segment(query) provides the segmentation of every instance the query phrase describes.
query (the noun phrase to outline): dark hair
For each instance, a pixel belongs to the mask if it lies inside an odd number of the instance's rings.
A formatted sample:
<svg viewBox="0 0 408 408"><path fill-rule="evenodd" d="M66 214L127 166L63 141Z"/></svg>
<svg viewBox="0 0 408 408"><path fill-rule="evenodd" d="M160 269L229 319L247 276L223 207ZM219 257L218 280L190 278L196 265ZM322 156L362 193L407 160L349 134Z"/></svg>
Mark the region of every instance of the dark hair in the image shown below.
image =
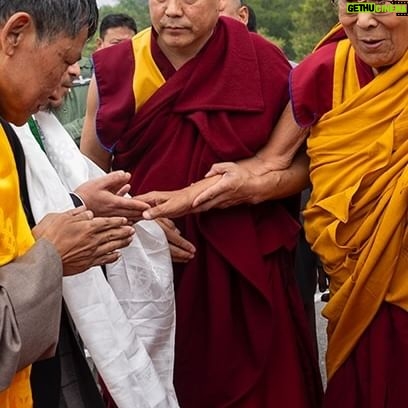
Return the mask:
<svg viewBox="0 0 408 408"><path fill-rule="evenodd" d="M99 29L99 36L103 39L108 29L113 28L122 27L126 27L133 31L136 35L137 31L137 26L135 20L130 16L126 14L107 14L101 21Z"/></svg>
<svg viewBox="0 0 408 408"><path fill-rule="evenodd" d="M248 4L242 3L242 5L244 5L247 7L248 11L248 18L247 27L250 32L257 32L257 23L256 14L252 7L251 8Z"/></svg>
<svg viewBox="0 0 408 408"><path fill-rule="evenodd" d="M3 25L11 16L17 12L26 12L32 17L36 28L37 35L40 40L44 40L51 39L55 36L62 33L72 38L76 37L84 27L88 27L88 38L92 37L96 31L98 20L98 10L96 0L0 0L0 25Z"/></svg>

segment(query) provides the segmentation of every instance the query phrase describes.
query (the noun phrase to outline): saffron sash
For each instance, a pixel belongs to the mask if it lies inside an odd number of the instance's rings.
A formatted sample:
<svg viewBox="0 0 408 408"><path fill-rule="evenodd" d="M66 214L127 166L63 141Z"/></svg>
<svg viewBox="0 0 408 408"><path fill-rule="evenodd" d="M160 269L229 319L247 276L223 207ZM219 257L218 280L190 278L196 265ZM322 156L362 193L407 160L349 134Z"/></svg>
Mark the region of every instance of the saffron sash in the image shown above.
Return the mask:
<svg viewBox="0 0 408 408"><path fill-rule="evenodd" d="M34 239L26 219L22 205L20 200L18 176L12 151L8 142L4 129L0 125L0 150L2 153L2 159L0 165L1 182L0 187L1 206L0 211L0 265L7 264L19 256L24 254L34 243ZM0 393L0 407L5 408L28 408L32 407L32 403L30 383L29 379L31 366L18 372L15 376L10 386Z"/></svg>
<svg viewBox="0 0 408 408"><path fill-rule="evenodd" d="M384 300L408 310L408 281L405 276L408 268L406 220L408 197L407 187L408 181L408 107L406 101L408 89L408 52L398 63L377 75L370 83L360 89L354 54L350 41L346 39L339 42L336 50L334 74L333 109L326 113L312 129L308 141L308 152L310 159L310 175L313 186L312 196L304 214L307 239L321 258L330 279L331 300L322 313L329 319L328 332L327 370L329 379L346 359Z"/></svg>

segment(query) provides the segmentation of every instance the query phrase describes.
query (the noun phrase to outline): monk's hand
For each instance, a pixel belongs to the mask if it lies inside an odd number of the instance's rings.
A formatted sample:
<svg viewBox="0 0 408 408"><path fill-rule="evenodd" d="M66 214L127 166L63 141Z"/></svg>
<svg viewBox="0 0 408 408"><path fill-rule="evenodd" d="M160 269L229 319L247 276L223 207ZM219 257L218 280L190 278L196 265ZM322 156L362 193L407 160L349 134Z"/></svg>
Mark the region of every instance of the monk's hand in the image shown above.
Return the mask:
<svg viewBox="0 0 408 408"><path fill-rule="evenodd" d="M176 228L176 226L172 220L165 218L159 218L155 220L160 226L163 230L168 240L171 257L173 262L185 263L192 259L196 251L196 249L193 244L181 236L181 232Z"/></svg>
<svg viewBox="0 0 408 408"><path fill-rule="evenodd" d="M79 186L75 191L81 198L88 209L92 210L96 216L110 217L115 216L124 217L128 219L132 224L142 218L142 212L150 207L146 203L134 199L129 196L126 196L129 191L130 187L128 183L130 179L130 173L122 171L116 171L88 181Z"/></svg>
<svg viewBox="0 0 408 408"><path fill-rule="evenodd" d="M211 208L225 208L243 203L252 204L259 202L256 192L257 184L257 177L245 164L229 162L214 164L206 175L207 178L213 178L218 176L217 182L198 195L193 202L193 207L195 211L205 211Z"/></svg>
<svg viewBox="0 0 408 408"><path fill-rule="evenodd" d="M179 190L169 191L154 191L133 197L138 200L140 200L148 204L151 208L144 211L142 215L145 219L168 218L177 218L192 212L194 212L192 205L194 198L207 187L207 181L205 179Z"/></svg>
<svg viewBox="0 0 408 408"><path fill-rule="evenodd" d="M119 249L129 245L135 232L133 227L127 225L128 221L125 217L94 217L93 213L84 207L81 207L61 213L52 213L45 216L33 230L33 234L36 239L42 238L46 239L52 243L61 257L64 275L71 275L84 271L92 266L115 262L119 257Z"/></svg>

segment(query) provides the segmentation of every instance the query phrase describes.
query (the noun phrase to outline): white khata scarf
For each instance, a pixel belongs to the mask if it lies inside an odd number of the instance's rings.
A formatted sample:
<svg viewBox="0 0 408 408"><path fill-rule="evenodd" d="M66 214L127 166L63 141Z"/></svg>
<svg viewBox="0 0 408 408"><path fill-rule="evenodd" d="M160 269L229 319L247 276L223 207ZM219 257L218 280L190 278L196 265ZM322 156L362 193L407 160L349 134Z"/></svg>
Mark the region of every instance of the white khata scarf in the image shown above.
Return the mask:
<svg viewBox="0 0 408 408"><path fill-rule="evenodd" d="M94 267L83 273L63 278L63 295L75 325L108 389L119 408L173 408L178 407L173 385L175 315L172 268L167 241L160 227L154 221L141 221L135 224L136 233L130 246L121 251L122 256L116 263L107 267L108 284L100 267ZM35 117L42 132L43 141L47 156L41 149L27 125L14 128L23 146L26 157L27 186L34 218L37 222L50 212L64 211L74 206L68 192L89 179L104 174L102 170L82 155L73 141L54 115L40 111Z"/></svg>

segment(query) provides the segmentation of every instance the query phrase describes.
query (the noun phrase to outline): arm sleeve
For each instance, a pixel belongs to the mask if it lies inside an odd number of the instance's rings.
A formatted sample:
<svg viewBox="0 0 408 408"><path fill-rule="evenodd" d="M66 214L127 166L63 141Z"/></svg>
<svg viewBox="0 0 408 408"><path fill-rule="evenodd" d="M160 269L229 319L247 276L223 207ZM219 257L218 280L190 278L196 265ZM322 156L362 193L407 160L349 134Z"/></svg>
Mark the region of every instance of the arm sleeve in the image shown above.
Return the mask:
<svg viewBox="0 0 408 408"><path fill-rule="evenodd" d="M44 239L40 239L26 254L7 264L0 267L0 390L7 387L17 371L37 360L54 356L58 339L62 297L62 265L60 257L53 245Z"/></svg>
<svg viewBox="0 0 408 408"><path fill-rule="evenodd" d="M78 147L80 144L80 140L82 132L83 125L84 123L84 118L82 117L80 118L72 121L63 125L66 130L70 135L77 145Z"/></svg>

